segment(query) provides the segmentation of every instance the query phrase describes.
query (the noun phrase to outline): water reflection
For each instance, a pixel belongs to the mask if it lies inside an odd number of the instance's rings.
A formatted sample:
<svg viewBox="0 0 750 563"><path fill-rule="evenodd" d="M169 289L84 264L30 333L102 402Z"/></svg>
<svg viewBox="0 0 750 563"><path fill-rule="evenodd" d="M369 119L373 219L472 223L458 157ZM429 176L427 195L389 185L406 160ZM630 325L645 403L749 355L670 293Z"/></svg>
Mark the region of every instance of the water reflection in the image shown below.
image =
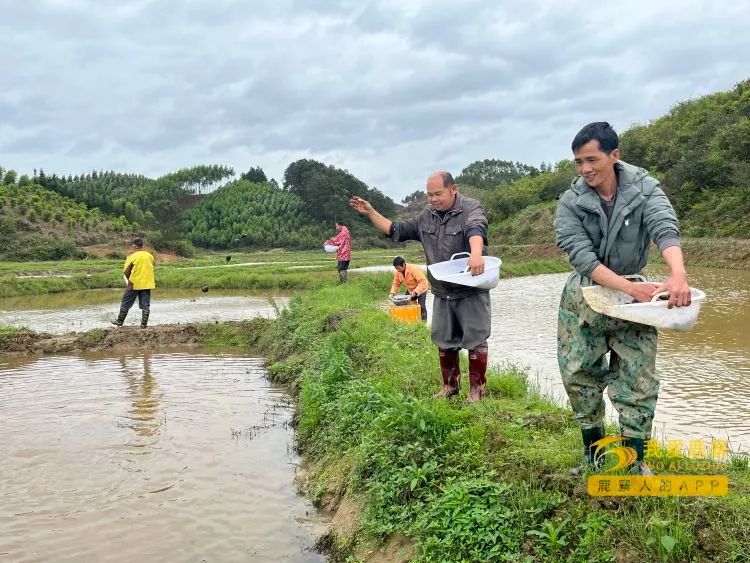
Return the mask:
<svg viewBox="0 0 750 563"><path fill-rule="evenodd" d="M161 398L161 394L151 370L151 353L144 350L142 358L135 358L129 362L127 357L120 357L119 362L121 367L120 371L127 383L127 388L132 400L131 407L125 421L119 423L130 428L139 436L144 438L153 437L157 434L163 422L163 417L158 417ZM134 364L142 362L142 369L138 369Z"/></svg>

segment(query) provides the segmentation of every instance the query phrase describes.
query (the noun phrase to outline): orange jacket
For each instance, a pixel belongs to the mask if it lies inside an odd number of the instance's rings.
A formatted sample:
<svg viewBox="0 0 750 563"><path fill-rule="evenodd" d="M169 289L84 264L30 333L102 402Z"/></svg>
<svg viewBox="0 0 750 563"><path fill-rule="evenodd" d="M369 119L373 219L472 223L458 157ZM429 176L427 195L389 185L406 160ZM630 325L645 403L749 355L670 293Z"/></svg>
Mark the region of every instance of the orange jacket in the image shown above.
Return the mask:
<svg viewBox="0 0 750 563"><path fill-rule="evenodd" d="M404 275L397 270L395 273L393 282L390 293L395 294L398 290L402 283L405 283L407 288L419 295L427 291L428 287L428 280L420 267L406 262Z"/></svg>

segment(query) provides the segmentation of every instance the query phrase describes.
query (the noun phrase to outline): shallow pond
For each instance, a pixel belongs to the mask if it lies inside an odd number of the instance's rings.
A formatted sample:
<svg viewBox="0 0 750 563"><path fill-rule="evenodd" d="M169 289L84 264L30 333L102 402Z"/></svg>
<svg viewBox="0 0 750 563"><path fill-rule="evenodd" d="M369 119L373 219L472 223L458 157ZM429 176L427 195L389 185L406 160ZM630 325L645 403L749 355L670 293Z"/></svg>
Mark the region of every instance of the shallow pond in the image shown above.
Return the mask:
<svg viewBox="0 0 750 563"><path fill-rule="evenodd" d="M262 360L233 353L193 350L186 352L91 355L0 359L0 439L4 447L0 463L0 561L189 561L193 562L254 561L319 562L325 558L310 549L326 523L308 501L296 494L294 480L298 459L293 450L290 401L282 389L267 383Z"/></svg>
<svg viewBox="0 0 750 563"><path fill-rule="evenodd" d="M59 334L69 332L111 327L110 321L117 317L122 290L103 289L6 298L0 298L0 326L21 326L37 331ZM264 292L213 290L205 294L197 289L155 289L152 294L150 325L198 322L241 320L259 316L270 318L276 317L276 308L283 308L288 300L288 296ZM140 323L140 312L137 301L126 318L126 325L136 325Z"/></svg>

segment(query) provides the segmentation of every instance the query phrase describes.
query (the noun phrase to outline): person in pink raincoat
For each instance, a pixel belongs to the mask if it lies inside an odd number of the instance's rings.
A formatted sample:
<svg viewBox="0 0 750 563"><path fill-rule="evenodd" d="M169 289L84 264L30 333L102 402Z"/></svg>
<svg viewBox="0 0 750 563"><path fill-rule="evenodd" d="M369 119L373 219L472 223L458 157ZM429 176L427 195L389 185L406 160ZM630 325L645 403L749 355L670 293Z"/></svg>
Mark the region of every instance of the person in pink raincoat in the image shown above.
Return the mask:
<svg viewBox="0 0 750 563"><path fill-rule="evenodd" d="M347 272L351 258L351 236L348 228L342 223L337 222L335 226L337 233L335 236L325 241L323 245L329 245L338 246L337 255L337 269L339 273L339 278L341 283L347 282Z"/></svg>

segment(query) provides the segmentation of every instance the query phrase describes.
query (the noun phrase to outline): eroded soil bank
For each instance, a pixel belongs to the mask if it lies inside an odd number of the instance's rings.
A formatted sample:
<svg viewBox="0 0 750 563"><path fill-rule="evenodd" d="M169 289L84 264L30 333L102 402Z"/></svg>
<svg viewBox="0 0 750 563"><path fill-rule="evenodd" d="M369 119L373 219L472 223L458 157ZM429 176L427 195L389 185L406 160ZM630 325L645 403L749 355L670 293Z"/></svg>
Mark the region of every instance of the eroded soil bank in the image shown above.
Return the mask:
<svg viewBox="0 0 750 563"><path fill-rule="evenodd" d="M219 344L224 345L241 345L254 346L269 320L261 318L235 322L162 325L143 329L136 327L114 327L110 329L96 329L85 332L74 332L60 335L36 332L22 329L0 333L0 355L54 354L89 351L155 349Z"/></svg>

